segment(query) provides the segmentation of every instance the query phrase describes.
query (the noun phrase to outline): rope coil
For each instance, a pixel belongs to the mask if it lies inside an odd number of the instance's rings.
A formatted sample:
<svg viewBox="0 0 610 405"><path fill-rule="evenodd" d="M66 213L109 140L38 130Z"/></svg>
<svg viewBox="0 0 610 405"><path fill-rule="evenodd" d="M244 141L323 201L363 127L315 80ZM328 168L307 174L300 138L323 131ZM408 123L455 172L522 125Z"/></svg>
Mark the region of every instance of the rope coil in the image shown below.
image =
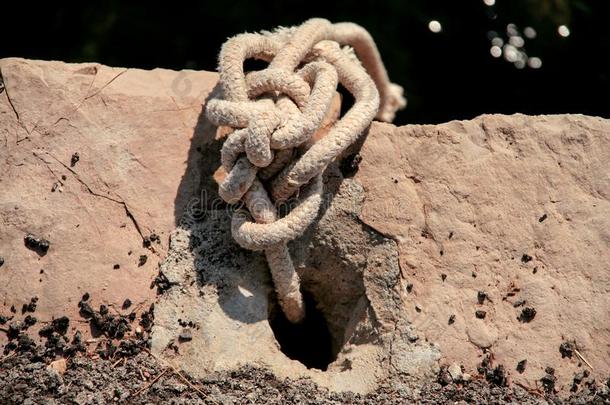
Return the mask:
<svg viewBox="0 0 610 405"><path fill-rule="evenodd" d="M240 246L252 250L264 250L268 262L280 305L288 320L296 324L304 319L305 311L298 278L286 244L302 234L317 216L322 200L322 175L328 164L341 155L375 119L391 122L396 111L406 106L402 88L390 82L373 39L365 29L353 23L332 24L324 19L314 18L299 26L254 34L241 34L231 38L223 45L219 58L221 95L207 102L206 115L214 125L231 127L233 131L225 139L221 152L221 166L228 175L219 183L219 195L228 203L244 202L247 210L239 210L233 215L231 228L233 237ZM329 111L339 82L354 96L355 103L331 128L327 135L312 143L312 137L321 126ZM298 194L298 205L284 217L278 218L276 205ZM244 73L244 61L250 57L270 63L266 69Z"/></svg>

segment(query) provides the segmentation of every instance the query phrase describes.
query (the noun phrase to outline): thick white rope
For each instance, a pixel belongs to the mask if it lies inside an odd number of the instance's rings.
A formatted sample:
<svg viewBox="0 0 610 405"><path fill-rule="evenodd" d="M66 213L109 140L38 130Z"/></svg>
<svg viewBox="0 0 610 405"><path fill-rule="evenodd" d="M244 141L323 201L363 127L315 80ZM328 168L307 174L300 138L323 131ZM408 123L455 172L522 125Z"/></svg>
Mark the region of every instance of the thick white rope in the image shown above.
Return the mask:
<svg viewBox="0 0 610 405"><path fill-rule="evenodd" d="M249 211L238 210L232 218L232 235L239 245L248 249L265 251L280 304L287 318L294 323L304 320L305 313L299 278L295 270L286 243L302 234L315 219L322 201L322 175L328 164L341 155L368 127L373 119L391 122L397 110L406 106L402 88L390 82L375 44L368 32L358 25L350 23L332 24L324 19L314 18L299 26L254 34L241 34L229 39L223 46L219 58L221 96L210 100L206 106L206 114L212 123L235 129L225 139L221 153L221 165L227 174L219 186L219 195L231 205L242 200ZM331 106L339 82L355 97L354 105L331 128L327 135L312 143L312 136L321 126ZM298 195L298 205L282 218L278 218L276 204L291 198ZM244 60L254 58L269 62L267 69L244 73Z"/></svg>

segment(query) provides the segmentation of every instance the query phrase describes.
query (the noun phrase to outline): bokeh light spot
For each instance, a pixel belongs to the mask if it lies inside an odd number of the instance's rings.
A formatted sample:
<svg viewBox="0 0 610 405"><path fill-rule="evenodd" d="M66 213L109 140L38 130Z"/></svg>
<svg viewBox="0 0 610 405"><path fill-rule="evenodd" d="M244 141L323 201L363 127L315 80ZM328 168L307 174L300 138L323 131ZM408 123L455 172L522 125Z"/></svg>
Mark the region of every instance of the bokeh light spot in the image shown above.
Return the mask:
<svg viewBox="0 0 610 405"><path fill-rule="evenodd" d="M529 27L525 27L523 31L524 35L529 39L533 39L536 38L537 34L536 30L534 28L527 26Z"/></svg>
<svg viewBox="0 0 610 405"><path fill-rule="evenodd" d="M517 36L519 33L516 25L512 23L511 23L507 25L506 29L506 33L510 36Z"/></svg>
<svg viewBox="0 0 610 405"><path fill-rule="evenodd" d="M430 31L434 33L438 33L441 32L442 28L442 27L439 21L435 20L431 20L428 24L428 27Z"/></svg>
<svg viewBox="0 0 610 405"><path fill-rule="evenodd" d="M491 44L494 46L501 47L505 44L504 43L503 39L499 37L496 37L491 40Z"/></svg>
<svg viewBox="0 0 610 405"><path fill-rule="evenodd" d="M558 34L563 37L567 37L570 35L570 31L568 27L565 25L560 25L557 30Z"/></svg>
<svg viewBox="0 0 610 405"><path fill-rule="evenodd" d="M504 58L509 62L514 62L518 60L519 56L517 49L514 46L510 45L505 45L503 50L504 52Z"/></svg>
<svg viewBox="0 0 610 405"><path fill-rule="evenodd" d="M528 60L528 66L533 69L539 69L542 65L542 61L540 58L536 57L530 57Z"/></svg>
<svg viewBox="0 0 610 405"><path fill-rule="evenodd" d="M524 45L524 40L522 37L518 36L511 36L509 39L509 43L514 46L518 48L523 47Z"/></svg>

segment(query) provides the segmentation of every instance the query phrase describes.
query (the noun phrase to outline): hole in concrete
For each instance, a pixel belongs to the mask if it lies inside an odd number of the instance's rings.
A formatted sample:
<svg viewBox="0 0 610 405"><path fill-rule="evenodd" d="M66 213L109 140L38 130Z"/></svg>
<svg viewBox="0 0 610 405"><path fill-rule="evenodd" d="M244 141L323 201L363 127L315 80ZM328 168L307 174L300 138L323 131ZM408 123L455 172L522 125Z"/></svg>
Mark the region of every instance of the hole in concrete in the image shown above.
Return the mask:
<svg viewBox="0 0 610 405"><path fill-rule="evenodd" d="M296 326L287 321L279 308L271 309L270 325L283 353L289 358L299 361L309 368L327 370L339 357L347 344L356 346L373 342L377 335L374 314L369 311L370 304L365 292L364 279L364 271L373 259L370 253L384 246L384 241L368 231L355 217L352 212L354 206L351 199L353 194L343 201L335 200L324 218L306 231L302 240L309 240L311 243L296 242L289 245L295 266L300 278L306 304L307 318L304 325ZM334 167L333 174L326 173L328 192L334 195L344 180L338 168ZM386 265L390 261L382 261L386 254L381 251L374 255L382 260L375 268Z"/></svg>
<svg viewBox="0 0 610 405"><path fill-rule="evenodd" d="M304 291L303 295L306 308L306 319L300 324L294 324L288 321L279 307L280 306L276 306L269 318L270 325L279 344L283 353L292 360L297 360L309 368L319 369L325 371L330 363L336 359L336 353L333 349L333 341L325 318L321 311L317 308L315 301L310 293Z"/></svg>

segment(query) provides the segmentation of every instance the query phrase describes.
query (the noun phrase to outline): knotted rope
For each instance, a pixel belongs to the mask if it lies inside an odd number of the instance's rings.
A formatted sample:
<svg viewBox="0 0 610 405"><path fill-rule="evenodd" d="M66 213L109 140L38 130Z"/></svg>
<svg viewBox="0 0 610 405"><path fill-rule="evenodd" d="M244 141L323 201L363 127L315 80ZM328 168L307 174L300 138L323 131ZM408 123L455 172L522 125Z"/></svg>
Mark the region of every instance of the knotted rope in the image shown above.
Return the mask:
<svg viewBox="0 0 610 405"><path fill-rule="evenodd" d="M232 219L232 235L239 245L249 250L264 250L282 310L291 322L300 322L306 316L299 281L286 244L301 235L317 216L322 199L322 174L329 163L335 159L365 131L374 118L390 122L397 111L406 105L402 88L390 82L374 42L366 30L353 23L332 24L327 20L315 18L307 21L300 26L255 34L241 34L231 38L223 45L219 58L221 95L207 102L206 115L212 123L234 129L225 139L221 153L221 165L227 174L219 186L219 194L228 203L244 202L247 210L237 210ZM332 127L326 136L314 142L311 137L320 127L330 108L339 82L354 96L355 103ZM297 207L280 219L275 205L297 195ZM269 63L267 69L244 73L244 61L250 58L260 59Z"/></svg>

